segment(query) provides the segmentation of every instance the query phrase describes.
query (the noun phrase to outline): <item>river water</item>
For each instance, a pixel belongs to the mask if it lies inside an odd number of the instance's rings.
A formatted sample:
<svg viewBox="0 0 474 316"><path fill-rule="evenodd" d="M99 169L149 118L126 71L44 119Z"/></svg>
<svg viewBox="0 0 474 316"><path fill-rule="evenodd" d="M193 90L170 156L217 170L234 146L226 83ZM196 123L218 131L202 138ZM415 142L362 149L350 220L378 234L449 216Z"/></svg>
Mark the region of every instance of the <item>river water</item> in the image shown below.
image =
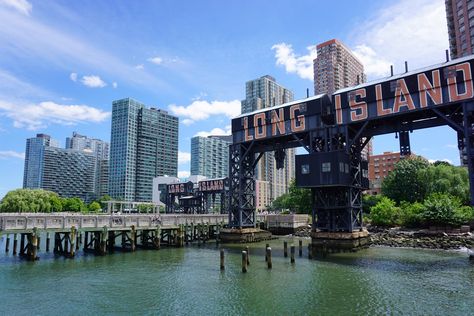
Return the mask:
<svg viewBox="0 0 474 316"><path fill-rule="evenodd" d="M116 253L100 257L79 252L75 259L64 259L44 252L44 244L39 254L41 259L36 262L27 262L11 255L4 254L4 242L2 237L0 261L0 315L128 315L132 314L165 315L474 315L474 263L469 262L466 253L425 250L386 248L370 248L354 253L338 254L316 260L308 260L305 246L302 258L296 253L296 262L293 266L288 258L283 257L283 239L270 241L273 251L273 270L267 270L264 255L265 243L250 244L250 265L247 273L241 273L241 255L242 245L225 245L226 259L226 271L219 270L219 252L214 243L199 247L195 245L179 248L163 248L159 250L139 250L133 253Z"/></svg>

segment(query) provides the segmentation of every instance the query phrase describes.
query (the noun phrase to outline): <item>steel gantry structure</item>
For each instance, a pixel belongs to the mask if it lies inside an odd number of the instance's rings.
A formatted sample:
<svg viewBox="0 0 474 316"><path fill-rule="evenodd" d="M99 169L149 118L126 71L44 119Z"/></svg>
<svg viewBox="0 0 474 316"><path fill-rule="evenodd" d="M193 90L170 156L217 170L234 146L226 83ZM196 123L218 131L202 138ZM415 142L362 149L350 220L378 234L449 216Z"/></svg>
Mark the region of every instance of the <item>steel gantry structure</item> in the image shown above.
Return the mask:
<svg viewBox="0 0 474 316"><path fill-rule="evenodd" d="M458 148L467 152L471 200L474 201L474 89L472 79L472 71L474 64L474 54L416 71L408 72L381 80L336 91L332 96L321 95L241 115L232 120L233 143L230 147L229 162L229 226L236 228L255 227L255 185L254 172L256 164L265 151L274 151L277 165L282 167L283 149L299 147L305 148L308 154L296 156L296 181L298 186L312 189L313 231L333 233L342 232L350 233L362 231L362 191L368 188L367 162L362 159L361 152L373 136L396 132L399 136L401 155L410 155L409 133L415 130L445 125L452 127L458 134Z"/></svg>

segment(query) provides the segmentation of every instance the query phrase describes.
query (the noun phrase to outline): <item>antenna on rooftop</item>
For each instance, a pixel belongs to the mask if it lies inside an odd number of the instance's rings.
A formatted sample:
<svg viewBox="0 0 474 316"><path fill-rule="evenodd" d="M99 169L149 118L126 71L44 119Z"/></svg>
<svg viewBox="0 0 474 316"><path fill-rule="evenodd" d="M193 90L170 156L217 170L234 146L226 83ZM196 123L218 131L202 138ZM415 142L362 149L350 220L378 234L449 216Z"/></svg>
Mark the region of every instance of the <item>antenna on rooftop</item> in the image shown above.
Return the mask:
<svg viewBox="0 0 474 316"><path fill-rule="evenodd" d="M393 76L393 65L390 65L390 71L391 75L389 76Z"/></svg>

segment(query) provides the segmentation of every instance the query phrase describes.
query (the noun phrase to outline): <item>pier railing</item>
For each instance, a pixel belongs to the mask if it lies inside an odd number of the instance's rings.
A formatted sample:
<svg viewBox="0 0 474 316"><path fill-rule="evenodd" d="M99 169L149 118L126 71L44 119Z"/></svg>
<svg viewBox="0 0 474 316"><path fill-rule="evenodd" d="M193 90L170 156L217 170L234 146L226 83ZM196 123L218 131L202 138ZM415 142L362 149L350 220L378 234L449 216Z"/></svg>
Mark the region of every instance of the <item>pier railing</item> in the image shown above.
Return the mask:
<svg viewBox="0 0 474 316"><path fill-rule="evenodd" d="M118 230L134 226L137 228L147 228L156 227L159 225L163 228L189 224L219 224L226 223L229 215L223 214L119 214L84 215L75 213L50 213L46 214L36 213L4 213L0 215L0 232L15 232L31 230L35 228L43 230L68 230L72 228L93 230L94 228L101 229L105 227ZM267 228L277 227L294 228L307 224L308 215L291 215L257 214L257 222L264 222Z"/></svg>

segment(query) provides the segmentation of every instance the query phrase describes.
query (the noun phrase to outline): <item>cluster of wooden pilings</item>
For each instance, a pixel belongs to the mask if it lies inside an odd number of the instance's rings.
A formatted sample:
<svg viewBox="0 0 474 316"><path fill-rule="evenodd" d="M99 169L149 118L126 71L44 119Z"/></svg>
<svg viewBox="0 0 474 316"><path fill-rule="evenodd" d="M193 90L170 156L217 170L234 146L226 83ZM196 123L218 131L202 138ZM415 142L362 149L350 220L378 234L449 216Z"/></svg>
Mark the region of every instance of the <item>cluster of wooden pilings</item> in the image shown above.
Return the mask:
<svg viewBox="0 0 474 316"><path fill-rule="evenodd" d="M248 267L250 264L250 250L248 246L242 250L242 272L245 273L248 271ZM268 269L272 269L273 265L272 260L272 249L267 242L265 249L265 260ZM295 264L296 260L295 258L296 248L295 244L290 244L290 260L291 264ZM220 270L225 270L225 254L224 249L220 248ZM284 240L283 245L283 255L285 258L288 257L288 242ZM298 252L300 258L303 254L303 245L302 240L298 240ZM313 259L312 245L308 243L308 259Z"/></svg>
<svg viewBox="0 0 474 316"><path fill-rule="evenodd" d="M212 238L218 241L219 233L223 223L211 224L195 224L182 224L175 227L169 227L163 228L159 226L152 229L148 228L137 228L134 226L127 228L109 229L105 227L97 229L77 230L74 226L69 230L56 230L46 231L46 252L50 251L51 234L54 236L53 253L68 258L74 258L82 245L84 252L99 255L103 255L117 251L121 251L134 252L137 248L144 249L153 249L158 250L162 245L176 247L180 247L193 242L198 244L205 243ZM9 252L11 243L10 236L13 235L13 255L20 255L21 257L31 261L39 259L38 252L40 249L40 238L38 229L34 228L33 231L9 234L6 234L5 251ZM20 236L20 244L18 249L18 236Z"/></svg>

